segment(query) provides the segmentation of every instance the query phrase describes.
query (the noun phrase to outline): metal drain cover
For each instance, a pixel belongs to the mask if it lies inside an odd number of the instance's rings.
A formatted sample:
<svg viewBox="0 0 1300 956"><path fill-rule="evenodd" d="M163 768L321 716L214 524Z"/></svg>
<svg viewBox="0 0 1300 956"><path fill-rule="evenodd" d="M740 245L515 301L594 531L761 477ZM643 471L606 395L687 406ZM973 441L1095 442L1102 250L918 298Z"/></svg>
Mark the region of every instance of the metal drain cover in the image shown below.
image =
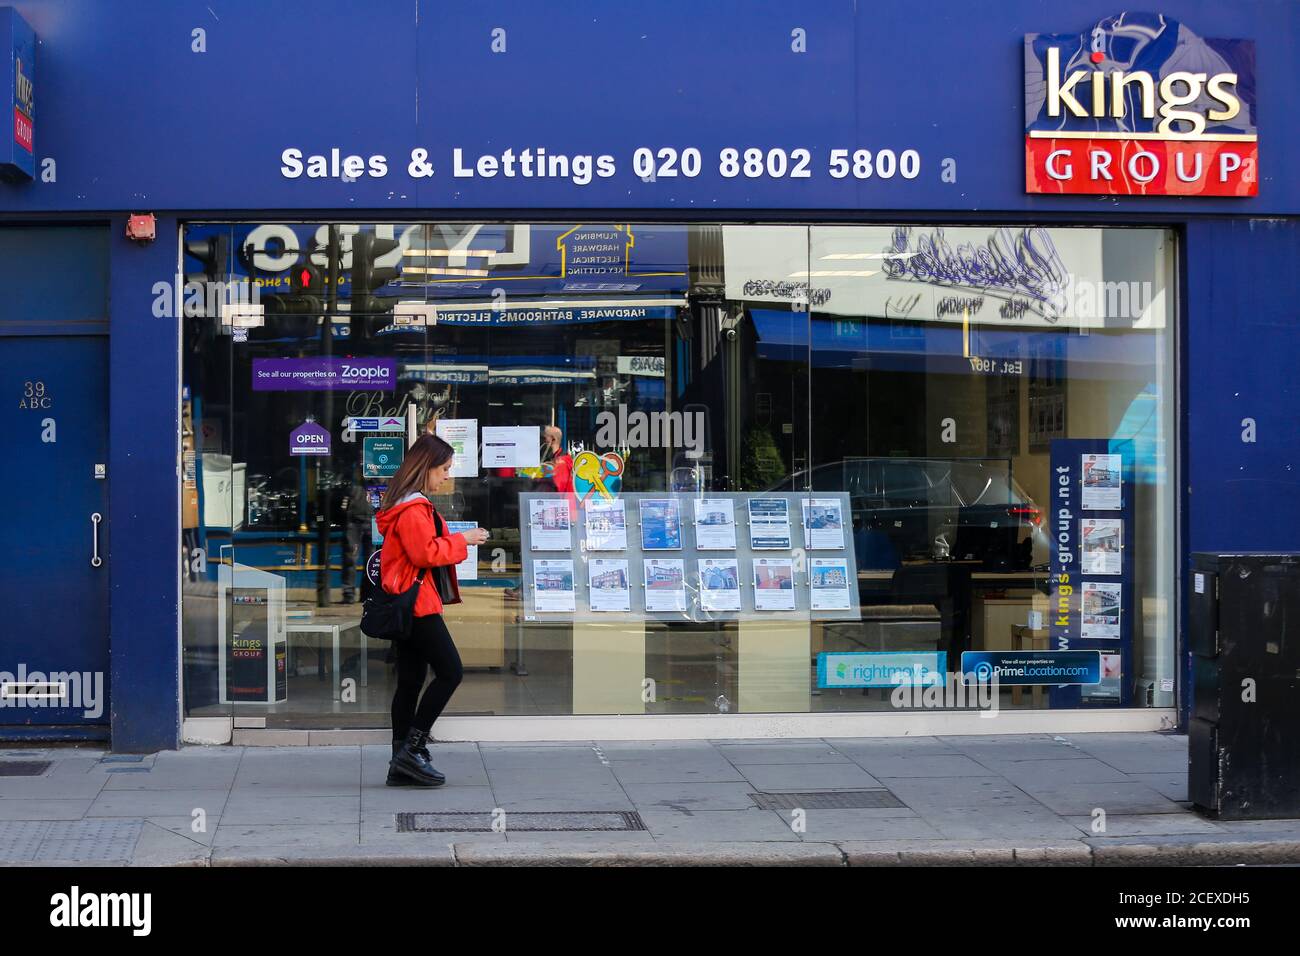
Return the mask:
<svg viewBox="0 0 1300 956"><path fill-rule="evenodd" d="M2 760L0 764L0 777L22 777L41 776L51 765L52 761L10 760Z"/></svg>
<svg viewBox="0 0 1300 956"><path fill-rule="evenodd" d="M584 832L607 831L645 831L646 827L636 811L576 811L568 812L506 811L502 818L505 832ZM444 811L440 812L412 812L396 814L397 832L493 832L494 815L489 811Z"/></svg>
<svg viewBox="0 0 1300 956"><path fill-rule="evenodd" d="M854 791L829 791L794 793L749 793L750 797L759 808L774 810L787 810L800 808L808 810L897 808L906 807L892 792L883 789Z"/></svg>

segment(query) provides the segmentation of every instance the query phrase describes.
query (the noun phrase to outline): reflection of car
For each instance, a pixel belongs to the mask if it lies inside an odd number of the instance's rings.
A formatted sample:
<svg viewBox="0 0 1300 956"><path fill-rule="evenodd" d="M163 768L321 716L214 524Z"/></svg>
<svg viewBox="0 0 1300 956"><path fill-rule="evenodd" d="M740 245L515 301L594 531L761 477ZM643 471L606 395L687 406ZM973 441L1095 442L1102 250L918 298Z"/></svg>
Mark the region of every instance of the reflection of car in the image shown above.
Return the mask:
<svg viewBox="0 0 1300 956"><path fill-rule="evenodd" d="M990 569L1017 570L1048 563L1048 540L1042 528L1042 512L1011 476L1010 461L998 459L847 458L792 475L767 491L847 492L850 498L854 544L859 568L892 568L908 557L949 555L956 560L977 560Z"/></svg>

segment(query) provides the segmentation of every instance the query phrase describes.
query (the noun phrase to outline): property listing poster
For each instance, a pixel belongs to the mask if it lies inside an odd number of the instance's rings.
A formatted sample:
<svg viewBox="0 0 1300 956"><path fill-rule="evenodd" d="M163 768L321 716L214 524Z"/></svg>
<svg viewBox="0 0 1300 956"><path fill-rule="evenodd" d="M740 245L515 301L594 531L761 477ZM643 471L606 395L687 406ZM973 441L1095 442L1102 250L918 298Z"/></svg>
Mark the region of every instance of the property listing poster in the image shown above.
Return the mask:
<svg viewBox="0 0 1300 956"><path fill-rule="evenodd" d="M646 611L651 612L661 611L678 612L685 611L686 607L684 562L680 559L646 558L643 563Z"/></svg>
<svg viewBox="0 0 1300 956"><path fill-rule="evenodd" d="M1118 454L1086 454L1081 457L1082 494L1081 504L1082 510L1122 510L1122 456Z"/></svg>
<svg viewBox="0 0 1300 956"><path fill-rule="evenodd" d="M595 611L630 611L630 589L628 563L626 559L592 558L588 564L588 577L590 610Z"/></svg>
<svg viewBox="0 0 1300 956"><path fill-rule="evenodd" d="M728 499L695 498L694 503L695 515L696 547L700 550L735 550L737 546L733 500Z"/></svg>
<svg viewBox="0 0 1300 956"><path fill-rule="evenodd" d="M717 559L698 559L700 582L701 605L705 610L722 611L739 611L741 606L738 561L733 558L721 558Z"/></svg>
<svg viewBox="0 0 1300 956"><path fill-rule="evenodd" d="M627 549L627 542L625 502L620 499L605 501L594 499L587 503L585 510L586 547L590 551L622 551Z"/></svg>
<svg viewBox="0 0 1300 956"><path fill-rule="evenodd" d="M1122 674L1122 655L1118 653L1100 653L1101 681L1096 685L1081 685L1081 696L1089 700L1110 701L1119 701L1122 696L1121 678Z"/></svg>
<svg viewBox="0 0 1300 956"><path fill-rule="evenodd" d="M1080 572L1086 575L1120 575L1122 571L1122 520L1115 518L1086 518L1081 521L1081 549Z"/></svg>
<svg viewBox="0 0 1300 956"><path fill-rule="evenodd" d="M639 504L640 510L642 549L647 551L660 550L680 550L682 546L682 534L679 502L675 499L641 499Z"/></svg>
<svg viewBox="0 0 1300 956"><path fill-rule="evenodd" d="M788 503L785 498L751 498L748 502L748 510L750 526L750 542L752 550L787 550L791 548L791 536Z"/></svg>
<svg viewBox="0 0 1300 956"><path fill-rule="evenodd" d="M840 501L836 499L826 499L810 498L803 501L803 517L805 532L805 547L810 550L841 550L845 547L844 530L844 521Z"/></svg>
<svg viewBox="0 0 1300 956"><path fill-rule="evenodd" d="M569 559L533 559L534 607L537 612L575 612L575 599L573 561Z"/></svg>
<svg viewBox="0 0 1300 956"><path fill-rule="evenodd" d="M529 503L529 526L532 551L571 551L571 526L568 502L563 499L532 499Z"/></svg>
<svg viewBox="0 0 1300 956"><path fill-rule="evenodd" d="M753 562L753 580L755 591L755 610L762 611L794 610L796 606L794 580L793 560L789 558L756 558Z"/></svg>
<svg viewBox="0 0 1300 956"><path fill-rule="evenodd" d="M1118 582L1095 582L1085 581L1081 583L1082 595L1081 637L1086 639L1119 640L1121 636L1121 615L1122 585Z"/></svg>
<svg viewBox="0 0 1300 956"><path fill-rule="evenodd" d="M809 578L812 610L845 610L851 608L851 596L848 565L844 558L812 558L809 563Z"/></svg>

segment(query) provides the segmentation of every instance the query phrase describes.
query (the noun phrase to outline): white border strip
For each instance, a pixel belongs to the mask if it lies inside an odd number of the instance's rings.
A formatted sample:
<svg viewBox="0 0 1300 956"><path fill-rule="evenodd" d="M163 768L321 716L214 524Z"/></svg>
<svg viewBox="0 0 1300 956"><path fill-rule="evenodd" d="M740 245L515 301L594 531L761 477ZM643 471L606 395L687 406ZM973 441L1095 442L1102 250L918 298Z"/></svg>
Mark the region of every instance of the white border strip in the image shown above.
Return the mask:
<svg viewBox="0 0 1300 956"><path fill-rule="evenodd" d="M834 738L849 738L1129 732L1163 731L1176 729L1176 712L1174 708L1106 709L996 711L987 716L971 711L706 715L539 716L445 717L436 723L435 738L442 741L512 742ZM390 744L391 730L314 730L249 729L233 731L233 744L250 746Z"/></svg>

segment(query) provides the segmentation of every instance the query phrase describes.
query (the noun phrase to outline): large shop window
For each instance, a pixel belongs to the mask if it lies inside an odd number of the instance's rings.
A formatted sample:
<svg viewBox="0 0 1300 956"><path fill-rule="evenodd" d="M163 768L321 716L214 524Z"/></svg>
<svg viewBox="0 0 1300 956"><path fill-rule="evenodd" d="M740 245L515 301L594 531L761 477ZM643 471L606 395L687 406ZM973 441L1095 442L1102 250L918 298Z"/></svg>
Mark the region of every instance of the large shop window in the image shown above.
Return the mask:
<svg viewBox="0 0 1300 956"><path fill-rule="evenodd" d="M267 727L386 727L395 674L387 644L366 639L357 626L381 538L373 516L388 479L417 434L440 433L458 449L452 479L433 500L447 520L486 527L491 539L456 569L463 601L445 612L467 670L448 715L680 714L1171 706L1173 686L1173 236L1159 229L809 225L195 223L186 227L183 412L184 701L188 716L265 717Z"/></svg>

